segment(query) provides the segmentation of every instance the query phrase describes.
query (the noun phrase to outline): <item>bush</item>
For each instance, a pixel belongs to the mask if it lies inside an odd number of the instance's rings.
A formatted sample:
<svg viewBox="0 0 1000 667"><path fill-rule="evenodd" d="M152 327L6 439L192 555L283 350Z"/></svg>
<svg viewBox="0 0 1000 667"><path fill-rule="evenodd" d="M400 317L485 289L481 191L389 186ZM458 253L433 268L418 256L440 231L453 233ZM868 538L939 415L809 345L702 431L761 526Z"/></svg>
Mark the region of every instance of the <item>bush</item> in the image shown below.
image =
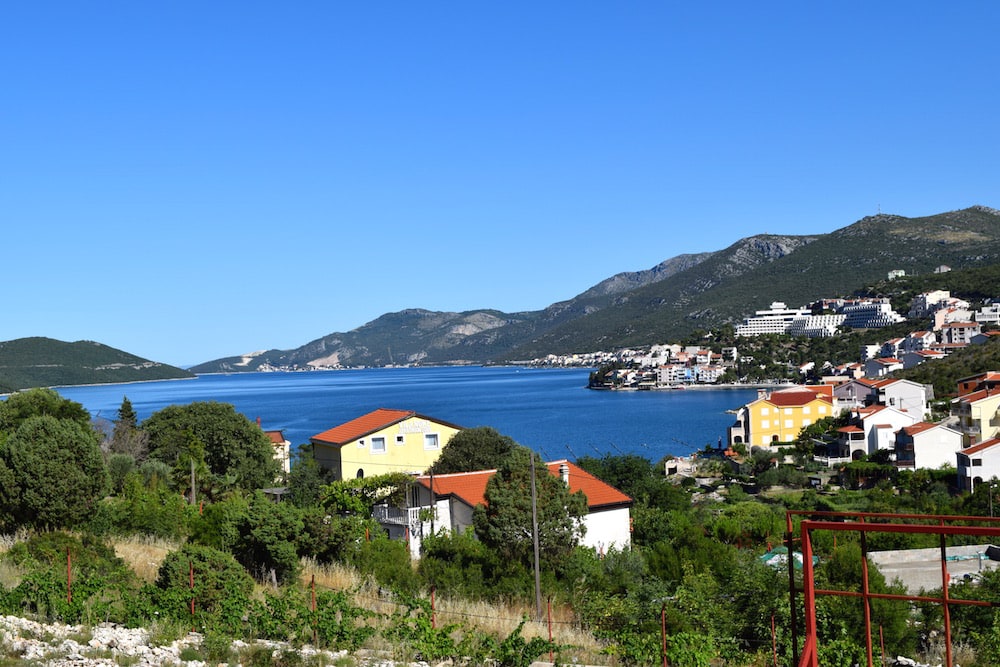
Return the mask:
<svg viewBox="0 0 1000 667"><path fill-rule="evenodd" d="M134 573L114 554L113 550L95 537L86 535L80 539L64 533L53 532L39 535L14 545L3 558L27 572L20 583L4 597L4 611L13 614L37 614L47 619L70 623L110 621L124 623L135 620L133 610L134 601L141 598L141 585ZM72 576L71 595L67 572L68 568Z"/></svg>
<svg viewBox="0 0 1000 667"><path fill-rule="evenodd" d="M249 606L254 585L253 580L243 567L229 554L204 546L189 544L167 555L161 566L156 583L156 602L162 613L179 620L185 619L192 620L191 601L194 600L194 623L197 627L208 628L237 635L241 627L244 612Z"/></svg>

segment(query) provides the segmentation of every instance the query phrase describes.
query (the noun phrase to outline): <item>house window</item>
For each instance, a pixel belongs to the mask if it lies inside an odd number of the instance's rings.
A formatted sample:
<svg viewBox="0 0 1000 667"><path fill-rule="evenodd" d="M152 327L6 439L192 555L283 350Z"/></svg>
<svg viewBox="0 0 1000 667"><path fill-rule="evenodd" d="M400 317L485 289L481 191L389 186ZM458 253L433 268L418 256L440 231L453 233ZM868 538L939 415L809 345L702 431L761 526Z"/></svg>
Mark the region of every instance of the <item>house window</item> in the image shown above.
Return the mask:
<svg viewBox="0 0 1000 667"><path fill-rule="evenodd" d="M805 414L810 414L811 408L808 406L804 406L802 411L804 415Z"/></svg>
<svg viewBox="0 0 1000 667"><path fill-rule="evenodd" d="M769 408L764 407L764 408L761 409L761 415L768 415L769 413Z"/></svg>
<svg viewBox="0 0 1000 667"><path fill-rule="evenodd" d="M826 406L824 405L820 405L818 409L819 413L821 414L825 414L826 412Z"/></svg>
<svg viewBox="0 0 1000 667"><path fill-rule="evenodd" d="M972 466L982 466L982 460L980 459L972 459Z"/></svg>
<svg viewBox="0 0 1000 667"><path fill-rule="evenodd" d="M785 420L784 424L784 428L789 429L793 427L793 420Z"/></svg>
<svg viewBox="0 0 1000 667"><path fill-rule="evenodd" d="M784 414L787 415L791 415L792 413L792 408L785 408L784 410Z"/></svg>
<svg viewBox="0 0 1000 667"><path fill-rule="evenodd" d="M761 428L766 429L770 427L770 421L768 420L763 420L761 423Z"/></svg>
<svg viewBox="0 0 1000 667"><path fill-rule="evenodd" d="M424 447L426 450L439 449L439 439L438 434L430 434L424 434Z"/></svg>
<svg viewBox="0 0 1000 667"><path fill-rule="evenodd" d="M404 445L405 443L405 436L403 435L396 435L395 437L395 441L396 445Z"/></svg>
<svg viewBox="0 0 1000 667"><path fill-rule="evenodd" d="M386 449L386 441L385 437L373 437L371 440L372 453L377 454L381 453L385 453Z"/></svg>

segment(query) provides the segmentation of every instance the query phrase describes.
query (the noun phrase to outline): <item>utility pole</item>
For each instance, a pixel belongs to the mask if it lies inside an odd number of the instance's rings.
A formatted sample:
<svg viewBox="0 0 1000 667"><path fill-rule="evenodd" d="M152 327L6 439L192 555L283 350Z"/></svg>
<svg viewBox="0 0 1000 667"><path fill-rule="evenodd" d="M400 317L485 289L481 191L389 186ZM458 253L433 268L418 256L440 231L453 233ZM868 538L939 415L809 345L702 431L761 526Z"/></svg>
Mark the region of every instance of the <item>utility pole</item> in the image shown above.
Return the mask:
<svg viewBox="0 0 1000 667"><path fill-rule="evenodd" d="M534 559L534 572L536 603L536 618L542 618L542 609L540 585L540 565L537 511L537 499L536 484L534 452L530 452L531 468L531 494L532 516L532 528Z"/></svg>

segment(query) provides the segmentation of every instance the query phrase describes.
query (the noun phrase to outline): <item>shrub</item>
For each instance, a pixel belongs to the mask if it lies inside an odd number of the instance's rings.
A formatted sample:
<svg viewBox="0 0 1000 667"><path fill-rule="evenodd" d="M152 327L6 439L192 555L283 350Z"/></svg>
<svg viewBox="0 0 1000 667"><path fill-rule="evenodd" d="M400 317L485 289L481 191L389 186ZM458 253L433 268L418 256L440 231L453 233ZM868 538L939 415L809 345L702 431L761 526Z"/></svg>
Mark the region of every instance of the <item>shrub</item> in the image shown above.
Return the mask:
<svg viewBox="0 0 1000 667"><path fill-rule="evenodd" d="M253 580L243 567L229 554L204 546L188 544L177 551L168 554L162 563L156 583L156 601L162 613L177 619L192 619L191 604L194 599L194 624L198 627L209 627L236 635L240 629L244 612L249 606L254 584Z"/></svg>

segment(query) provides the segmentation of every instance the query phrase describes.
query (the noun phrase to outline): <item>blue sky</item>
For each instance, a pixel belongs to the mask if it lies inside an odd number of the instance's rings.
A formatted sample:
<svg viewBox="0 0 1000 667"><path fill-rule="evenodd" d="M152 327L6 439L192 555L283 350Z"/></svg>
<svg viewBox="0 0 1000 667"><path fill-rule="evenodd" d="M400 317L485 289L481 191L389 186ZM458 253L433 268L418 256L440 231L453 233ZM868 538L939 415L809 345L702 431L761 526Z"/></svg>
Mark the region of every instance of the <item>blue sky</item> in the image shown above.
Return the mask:
<svg viewBox="0 0 1000 667"><path fill-rule="evenodd" d="M879 211L917 217L979 204L1000 207L1000 51L995 47L1000 5L993 2L694 3L638 2L471 3L55 2L9 3L0 10L0 192L6 284L0 341L29 336L98 341L153 360L184 366L259 349L291 348L403 308L534 310L573 296L617 272L645 269L681 253L717 250L753 233L826 233Z"/></svg>

